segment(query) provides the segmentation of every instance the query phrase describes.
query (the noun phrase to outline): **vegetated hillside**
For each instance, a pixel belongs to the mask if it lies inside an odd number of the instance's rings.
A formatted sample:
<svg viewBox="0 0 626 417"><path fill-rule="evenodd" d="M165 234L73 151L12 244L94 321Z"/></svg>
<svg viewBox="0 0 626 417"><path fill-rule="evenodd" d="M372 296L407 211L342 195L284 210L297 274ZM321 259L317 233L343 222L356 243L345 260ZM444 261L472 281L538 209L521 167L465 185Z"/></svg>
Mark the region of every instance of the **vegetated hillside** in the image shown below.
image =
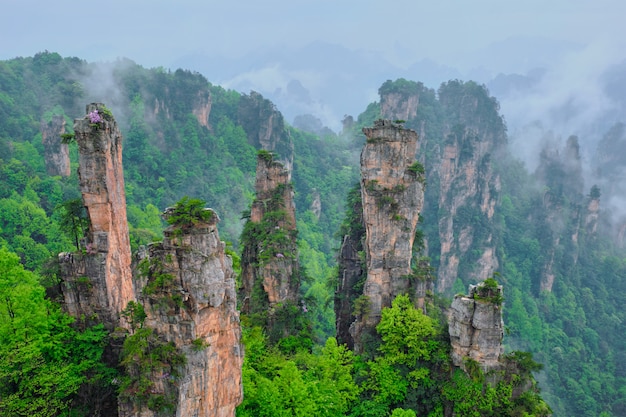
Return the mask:
<svg viewBox="0 0 626 417"><path fill-rule="evenodd" d="M161 224L158 213L185 195L202 198L219 213L224 237L236 245L242 228L241 214L252 202L257 150L263 148L274 152L295 167L294 180L297 190L296 201L300 218L308 218L310 234L332 235L340 221L345 193L357 178L354 157L337 137L320 138L287 126L273 104L256 93L245 95L213 86L199 74L181 70L145 69L128 60L105 64L91 64L76 58L63 58L55 53L43 52L31 58L18 58L0 63L0 152L2 172L0 194L3 204L34 204L43 208L42 212L20 208L21 218L7 219L2 238L10 241L11 246L33 270L48 256L71 243L49 227L37 227L37 233L49 233L50 237L34 235L33 216L41 216L46 221L57 219L60 213L54 209L61 203L78 197L76 182L76 150L70 144L71 174L70 178L48 175L41 132L56 114L65 119L64 133L71 133L72 119L83 113L85 102L96 101L105 103L119 120L124 138L124 165L133 247L160 236ZM322 250L324 263L332 259L330 239L318 238L309 243L315 251ZM305 214L313 206L318 207L313 214ZM7 208L3 213L16 212Z"/></svg>
<svg viewBox="0 0 626 417"><path fill-rule="evenodd" d="M626 269L623 253L607 230L616 229L602 211L603 193L615 198L618 187L583 190L578 173L574 139L564 149L545 150L539 172L530 173L506 151L506 130L495 100L484 88L472 82L450 81L436 92L410 80L383 83L380 102L373 103L354 121L346 117L343 134L319 137L285 125L279 112L259 94L244 95L212 85L199 74L181 70L146 69L126 60L99 65L46 52L31 57L0 62L0 243L19 256L25 268L46 274L45 285L55 284L55 275L42 266L48 258L73 247L85 224L67 222L84 216L71 202L78 198L75 145L69 144L70 177L49 174L41 132L53 125L54 115L63 116L65 133L71 133L72 119L83 114L85 102L102 101L114 112L124 135L124 164L132 247L160 237L162 226L159 213L186 194L204 200L219 213L221 236L237 245L242 226L241 214L252 201L257 149L274 151L286 164L292 164L301 262L311 279L300 288L315 303L311 305L315 337L322 340L335 331L330 288L324 284L331 278L339 238L334 236L343 218L346 196L358 179L357 156L364 139L359 130L381 116L406 120L405 126L417 130L421 143L418 158L426 168L426 192L422 226L432 264L437 270L437 288L448 294L466 291L467 285L498 271L505 288L505 322L509 329L508 346L535 352L535 359L546 365L539 381L556 415L620 415L626 413L626 393L618 388L624 386L624 313L619 304L624 298ZM250 402L242 410L259 410L258 398L274 398L266 403L268 414L298 398L304 410L316 406L307 400L317 376L336 370L335 379L354 376L351 355L329 342L319 356L287 357L266 347L257 328L247 330L247 366L264 366L244 371ZM390 404L413 404L393 396L404 388L382 384L390 364L377 363L378 374L360 375L361 382L369 385L370 400L384 402L377 411L384 414ZM335 399L340 410L352 410L360 389L346 382ZM612 154L610 143L625 142L619 126L607 134L605 158ZM606 178L619 178L619 158L612 158ZM302 395L286 396L284 391L296 387ZM255 384L251 378L255 372L262 374ZM456 393L449 384L449 397ZM263 378L273 383L263 386Z"/></svg>
<svg viewBox="0 0 626 417"><path fill-rule="evenodd" d="M399 80L385 82L380 89L381 102L377 104L384 117L406 119L406 126L421 132L421 157L426 169L427 182L423 226L432 263L438 272L437 288L445 293L462 292L467 284L496 271L505 287L505 320L509 335L506 340L509 346L531 351L546 369L539 377L545 396L557 415L622 415L625 411L623 359L624 346L624 314L620 304L625 294L626 270L623 245L623 219L612 203L622 198L620 148L624 142L623 126L619 124L607 132L594 159L597 185L584 184L582 158L579 151L579 138L573 136L557 141L549 139L538 158L540 162L536 172L530 172L506 149L506 127L498 112L498 105L485 88L470 82L449 81L435 91L414 82Z"/></svg>

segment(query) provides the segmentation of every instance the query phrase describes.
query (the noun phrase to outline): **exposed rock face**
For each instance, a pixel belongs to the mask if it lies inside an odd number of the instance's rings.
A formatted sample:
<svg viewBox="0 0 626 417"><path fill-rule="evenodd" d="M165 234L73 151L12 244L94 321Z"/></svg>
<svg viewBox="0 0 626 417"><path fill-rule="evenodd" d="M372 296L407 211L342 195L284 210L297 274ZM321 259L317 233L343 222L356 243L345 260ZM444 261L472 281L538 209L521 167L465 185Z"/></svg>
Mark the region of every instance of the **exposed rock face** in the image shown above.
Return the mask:
<svg viewBox="0 0 626 417"><path fill-rule="evenodd" d="M196 99L193 104L192 113L197 119L199 124L204 127L209 128L209 117L211 110L212 104L211 95L207 92L198 92Z"/></svg>
<svg viewBox="0 0 626 417"><path fill-rule="evenodd" d="M397 295L409 292L412 287L412 280L410 280L412 251L418 219L423 203L423 179L415 162L415 156L417 148L417 135L414 131L406 129L387 120L376 121L375 127L362 129L367 140L361 155L361 191L363 210L363 217L366 233L364 248L367 259L367 278L364 285L363 294L369 304L367 314L362 314L353 324L350 330L356 351L360 351L362 333L375 328L379 321L382 308L391 306L391 302Z"/></svg>
<svg viewBox="0 0 626 417"><path fill-rule="evenodd" d="M348 195L348 219L344 220L347 226L338 257L338 283L335 294L334 305L336 320L336 336L339 343L345 344L353 350L354 344L349 330L354 320L353 311L355 300L363 294L363 286L366 276L366 267L363 246L365 234L365 228L363 222L363 211L360 186L352 189Z"/></svg>
<svg viewBox="0 0 626 417"><path fill-rule="evenodd" d="M99 112L102 121L93 124L88 116L75 120L74 127L79 153L79 182L84 204L87 210L90 222L89 230L85 239L84 255L61 255L62 267L68 282L74 282L74 286L65 293L66 311L79 318L83 314L90 317L94 312L105 315L99 318L111 328L116 327L119 321L119 314L134 297L131 266L131 254L128 227L122 163L122 137L116 122L112 117L104 117L104 105L97 103L87 105L87 113ZM82 284L86 285L90 291L80 291Z"/></svg>
<svg viewBox="0 0 626 417"><path fill-rule="evenodd" d="M317 220L319 220L321 215L322 209L321 195L320 194L316 189L313 189L311 193L313 199L311 203L310 209L313 213L315 216Z"/></svg>
<svg viewBox="0 0 626 417"><path fill-rule="evenodd" d="M361 242L355 242L353 238L348 235L344 237L341 247L339 257L339 277L338 288L335 295L335 301L334 305L336 317L335 326L337 339L340 344L346 344L350 349L354 349L354 344L353 339L350 333L350 327L354 321L353 310L353 303L355 298L359 296L358 282L361 281L365 272L362 264L362 260L359 255L359 249L361 249Z"/></svg>
<svg viewBox="0 0 626 417"><path fill-rule="evenodd" d="M41 125L42 137L42 143L44 147L44 151L47 173L52 176L58 176L69 177L71 173L70 168L69 150L68 145L61 142L61 135L65 133L65 118L61 115L55 115L50 122L46 123L42 121Z"/></svg>
<svg viewBox="0 0 626 417"><path fill-rule="evenodd" d="M64 291L65 309L76 317L85 317L88 324L103 322L110 331L122 326L133 333L136 325L128 316L128 308L136 302L145 306L144 329L150 330L159 343L169 344L187 359L184 365L175 365L179 374L173 379L164 370L150 373L150 394L172 399L171 406L177 416L235 417L235 408L242 400L241 372L243 355L239 317L236 307L236 291L231 259L225 253L217 231L218 216L213 211L209 220L196 224L169 228L162 243L152 245L147 253L142 255L133 281L122 168L121 137L115 121L102 104L87 105L88 116L75 122L74 128L79 149L79 181L84 203L91 223L81 253L60 255L61 270L66 284ZM119 415L123 417L155 417L163 414L136 400L132 391L119 398L119 410L107 410L108 415ZM115 356L122 348L117 345L112 348Z"/></svg>
<svg viewBox="0 0 626 417"><path fill-rule="evenodd" d="M299 286L299 264L297 254L295 210L290 171L281 163L274 160L273 154L266 152L259 154L257 162L256 185L256 198L252 205L249 222L244 233L245 247L242 256L243 312L248 313L255 311L264 312L280 303L297 303ZM260 285L267 298L267 305L254 298L255 289Z"/></svg>
<svg viewBox="0 0 626 417"><path fill-rule="evenodd" d="M599 207L599 196L590 198L586 207L584 207L582 163L579 151L578 137L570 136L567 141L565 147L559 150L556 146L545 146L540 155L540 162L535 174L536 178L546 186L542 203L543 211L537 215L537 221L543 222L545 230L546 261L542 268L539 286L540 291L552 291L556 276L554 272L554 265L564 262L575 265L578 260L580 232L582 227L589 233L586 237L593 236L597 222Z"/></svg>
<svg viewBox="0 0 626 417"><path fill-rule="evenodd" d="M501 304L502 298L502 286L488 290L483 281L476 286L470 284L468 296L455 296L448 314L449 330L452 349L451 354L454 365L465 369L464 359L469 358L477 362L485 373L491 371L501 369L500 357L503 353L502 341L504 333L504 327Z"/></svg>
<svg viewBox="0 0 626 417"><path fill-rule="evenodd" d="M496 156L506 141L505 127L497 111L497 104L483 90L471 91L466 85L450 82L439 90L443 110L449 115L449 120L444 128L444 141L441 148L439 161L434 168L439 182L439 222L440 256L437 285L439 292L451 289L458 275L465 275L477 280L484 280L498 268L493 227L493 218L501 187L500 177L492 168L492 156ZM458 269L464 265L463 273ZM470 247L475 251L469 252Z"/></svg>
<svg viewBox="0 0 626 417"><path fill-rule="evenodd" d="M147 274L139 276L138 287L138 299L143 303L147 316L145 325L155 330L162 340L173 343L186 357L186 364L169 387L161 387L164 378L154 378L155 391L168 391L174 395L177 416L232 417L243 396L241 374L243 355L239 314L236 308L236 293L232 261L224 252L225 244L220 241L217 228L218 216L214 212L212 218L208 223L200 223L191 227L171 227L166 230L163 242L151 245L145 258L140 261ZM131 403L120 404L120 416L160 416L159 412L138 408ZM161 273L167 273L172 278L168 285L161 285L155 288L154 281Z"/></svg>
<svg viewBox="0 0 626 417"><path fill-rule="evenodd" d="M272 102L263 98L261 94L253 91L249 96L245 95L241 96L238 114L238 118L248 137L248 142L258 149L262 149L276 153L289 171L291 172L293 165L294 144L288 132L285 127L284 119L281 113L277 110Z"/></svg>
<svg viewBox="0 0 626 417"><path fill-rule="evenodd" d="M385 94L381 94L381 113L383 118L394 120L409 120L416 117L419 103L419 94L404 94L397 92L392 92Z"/></svg>

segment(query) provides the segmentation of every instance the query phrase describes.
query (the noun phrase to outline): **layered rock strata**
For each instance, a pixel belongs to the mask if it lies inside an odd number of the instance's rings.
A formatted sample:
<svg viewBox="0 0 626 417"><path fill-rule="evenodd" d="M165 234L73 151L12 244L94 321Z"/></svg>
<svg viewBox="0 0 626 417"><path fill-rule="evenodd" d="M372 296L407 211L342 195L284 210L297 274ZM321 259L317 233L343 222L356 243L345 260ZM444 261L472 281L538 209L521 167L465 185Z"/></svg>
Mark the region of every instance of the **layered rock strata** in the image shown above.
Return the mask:
<svg viewBox="0 0 626 417"><path fill-rule="evenodd" d="M62 142L62 135L66 133L65 128L66 124L65 119L62 115L54 115L50 122L41 122L42 141L44 152L47 173L52 176L58 176L69 177L71 173L70 170L70 162L68 145Z"/></svg>
<svg viewBox="0 0 626 417"><path fill-rule="evenodd" d="M363 348L361 341L364 334L373 330L380 320L382 308L391 306L391 302L397 295L409 292L414 285L411 278L411 264L413 244L419 215L423 205L423 167L415 162L415 156L417 149L417 133L387 120L379 120L370 128L364 128L363 132L367 139L361 154L361 192L365 233L363 248L366 255L367 276L363 289L363 296L367 306L366 311L362 311L350 328L356 352Z"/></svg>
<svg viewBox="0 0 626 417"><path fill-rule="evenodd" d="M503 364L499 361L503 353L502 341L504 334L504 326L501 307L503 291L502 286L491 288L486 287L484 281L476 285L469 285L469 295L456 295L448 312L448 321L451 346L451 357L454 365L466 370L466 359L477 361L484 373L501 369Z"/></svg>

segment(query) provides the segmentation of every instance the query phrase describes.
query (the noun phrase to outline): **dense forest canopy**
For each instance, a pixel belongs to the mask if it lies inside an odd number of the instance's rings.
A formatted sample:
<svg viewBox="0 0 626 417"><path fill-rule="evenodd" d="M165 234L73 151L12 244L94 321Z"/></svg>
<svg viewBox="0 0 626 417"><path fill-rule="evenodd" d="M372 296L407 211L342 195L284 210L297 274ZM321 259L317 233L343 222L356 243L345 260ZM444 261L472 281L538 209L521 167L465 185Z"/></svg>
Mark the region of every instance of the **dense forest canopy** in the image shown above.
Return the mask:
<svg viewBox="0 0 626 417"><path fill-rule="evenodd" d="M257 150L268 147L292 167L300 261L308 277L301 286L302 296L308 300L312 348L293 344L271 345L260 327L245 327L244 401L237 415L365 415L378 416L443 415L443 406L453 404L459 415L545 415L547 408L536 394L510 401L511 381L486 389L481 376L446 369L446 333L437 307L426 316L399 297L381 322L379 356L369 359L356 356L335 341L333 302L336 279L336 253L343 234L356 232L354 210L356 195L348 193L359 180L358 155L365 140L360 130L389 111L384 97L398 95L398 106L415 96L419 105L402 123L420 134L421 147L417 156L426 170L426 192L421 229L429 262L440 273L450 256L459 260L457 274L435 305L442 307L476 280L476 265L484 259L485 248L494 248L499 283L503 284L507 352L530 351L544 370L536 374L543 396L556 416L616 416L626 414L626 334L623 302L626 291L626 261L623 248L623 224L618 213L602 209L604 202L621 197L620 174L624 165L620 151L626 141L622 123L607 131L593 163L602 170L597 187L584 181L576 137L542 150L538 170L531 172L507 150L506 127L495 98L479 83L451 80L435 90L409 80L386 81L380 88L381 101L370 104L355 120L345 120L342 133L302 131L285 123L276 107L256 93L242 94L211 84L200 74L184 70L145 69L126 59L102 66L44 51L34 56L0 62L0 284L1 300L0 410L8 415L89 415L93 392L105 399L115 391L116 372L101 361L106 335L101 327L87 327L63 314L55 303L60 283L52 260L61 252L79 250L77 241L86 226L84 212L70 202L79 200L76 144L69 143L70 175L51 174L42 134L56 115L65 120L65 133L72 134L72 119L83 114L85 102L105 102L120 123L124 137L124 167L132 249L159 239L164 225L159 213L185 196L203 199L221 216L220 231L237 261L246 210L253 200ZM478 191L459 182L446 189L442 160L446 145L459 148L454 162L491 175ZM442 255L443 218L452 218L455 253ZM399 353L396 341L408 340L401 332L420 322L418 340ZM487 216L481 204L494 200L493 211ZM531 359L526 369L537 371Z"/></svg>

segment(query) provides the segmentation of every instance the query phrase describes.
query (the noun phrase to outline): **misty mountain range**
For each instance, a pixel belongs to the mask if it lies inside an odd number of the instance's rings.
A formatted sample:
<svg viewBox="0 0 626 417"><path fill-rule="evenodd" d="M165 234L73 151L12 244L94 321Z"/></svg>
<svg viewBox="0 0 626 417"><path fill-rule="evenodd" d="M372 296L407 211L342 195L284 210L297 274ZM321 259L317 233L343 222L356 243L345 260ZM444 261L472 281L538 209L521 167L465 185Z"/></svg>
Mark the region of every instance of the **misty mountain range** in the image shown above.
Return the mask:
<svg viewBox="0 0 626 417"><path fill-rule="evenodd" d="M378 100L377 88L387 79L403 78L422 81L427 87L436 89L443 82L453 79L473 80L486 85L503 104L503 110L510 127L526 124L532 120L521 120L514 112L517 101L528 95L541 94L549 97L556 93L542 84L561 78L562 70L566 69L574 74L581 73L580 67L567 65L568 60L584 59L593 52L579 44L536 37L512 37L461 58L466 68L456 68L428 59L421 59L401 66L392 62L408 61L399 46L390 46L386 56L320 41L296 48L267 48L236 58L210 55L199 53L182 56L171 63L173 68L188 68L198 71L214 82L244 93L254 90L274 102L290 123L300 114L311 114L322 120L323 124L337 132L341 127L340 122L345 114L356 116L368 103ZM590 73L580 75L600 81L609 82L613 60L604 58ZM558 112L558 106L567 103L562 101L550 104ZM512 101L510 113L506 104L508 100Z"/></svg>

